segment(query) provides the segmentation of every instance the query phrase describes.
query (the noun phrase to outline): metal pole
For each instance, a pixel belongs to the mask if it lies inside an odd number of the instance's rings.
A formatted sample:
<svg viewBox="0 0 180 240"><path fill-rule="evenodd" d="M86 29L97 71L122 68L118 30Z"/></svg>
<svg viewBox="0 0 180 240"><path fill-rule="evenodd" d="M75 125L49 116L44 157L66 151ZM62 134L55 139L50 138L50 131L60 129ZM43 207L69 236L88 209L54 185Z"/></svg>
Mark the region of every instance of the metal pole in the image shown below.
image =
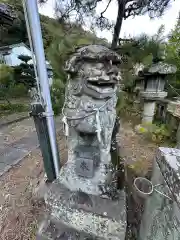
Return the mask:
<svg viewBox="0 0 180 240"><path fill-rule="evenodd" d="M56 134L52 107L50 94L49 83L46 66L42 37L39 15L38 11L37 0L24 0L24 6L25 6L30 27L31 36L36 60L37 69L40 85L42 91L42 95L44 102L46 121L47 119L48 130L50 142L53 158L54 165L56 177L58 176L60 170L59 157L56 140Z"/></svg>

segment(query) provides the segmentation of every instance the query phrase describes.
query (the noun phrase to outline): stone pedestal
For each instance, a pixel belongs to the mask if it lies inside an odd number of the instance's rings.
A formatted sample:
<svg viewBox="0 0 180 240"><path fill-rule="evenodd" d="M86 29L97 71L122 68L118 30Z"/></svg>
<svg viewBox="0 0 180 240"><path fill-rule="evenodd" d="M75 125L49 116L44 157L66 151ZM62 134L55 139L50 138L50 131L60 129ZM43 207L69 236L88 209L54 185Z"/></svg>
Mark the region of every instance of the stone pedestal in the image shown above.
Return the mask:
<svg viewBox="0 0 180 240"><path fill-rule="evenodd" d="M167 148L159 148L154 164L153 175L151 180L157 191L154 190L152 194L146 201L145 209L141 225L139 240L176 240L180 240L180 150Z"/></svg>
<svg viewBox="0 0 180 240"><path fill-rule="evenodd" d="M79 235L80 239L112 239L114 240L125 239L126 222L125 197L124 191L119 191L117 197L112 201L111 199L103 198L99 196L92 195L77 191L71 191L62 185L58 179L52 185L51 189L45 197L45 201L51 213L49 219L44 222L38 233L38 239L46 239L50 240L59 239L58 237L66 235L69 237L61 239L77 239L75 238L69 238L74 234ZM46 227L54 224L56 231L50 227Z"/></svg>

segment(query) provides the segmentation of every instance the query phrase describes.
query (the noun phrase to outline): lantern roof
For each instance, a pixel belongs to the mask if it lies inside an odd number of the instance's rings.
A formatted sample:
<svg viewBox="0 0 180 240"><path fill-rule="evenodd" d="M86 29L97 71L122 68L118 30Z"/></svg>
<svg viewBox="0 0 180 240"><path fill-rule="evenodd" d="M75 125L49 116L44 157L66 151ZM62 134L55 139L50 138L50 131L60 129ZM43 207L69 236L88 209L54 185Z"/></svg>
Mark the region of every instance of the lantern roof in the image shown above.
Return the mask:
<svg viewBox="0 0 180 240"><path fill-rule="evenodd" d="M175 74L177 70L177 67L175 65L166 63L161 61L160 62L154 63L148 67L143 69L143 71L139 72L140 77L141 76L150 75L164 75Z"/></svg>

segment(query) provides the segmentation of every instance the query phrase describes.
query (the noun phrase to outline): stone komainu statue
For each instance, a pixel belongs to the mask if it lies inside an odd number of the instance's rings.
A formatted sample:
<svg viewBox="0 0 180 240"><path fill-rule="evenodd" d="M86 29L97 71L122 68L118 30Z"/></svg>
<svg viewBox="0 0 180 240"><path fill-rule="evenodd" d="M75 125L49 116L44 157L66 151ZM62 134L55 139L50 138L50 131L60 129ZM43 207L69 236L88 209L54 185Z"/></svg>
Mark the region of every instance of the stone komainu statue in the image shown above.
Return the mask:
<svg viewBox="0 0 180 240"><path fill-rule="evenodd" d="M103 191L105 185L108 185L108 181L110 181L112 173L111 156L110 151L112 139L112 135L116 119L116 109L118 82L121 80L119 71L120 57L114 52L103 46L97 45L90 45L78 49L72 56L66 65L66 70L69 76L69 80L67 85L65 102L63 110L65 129L66 134L68 138L68 162L62 173L64 176L62 182L72 190L79 190L91 193L92 194L98 194Z"/></svg>

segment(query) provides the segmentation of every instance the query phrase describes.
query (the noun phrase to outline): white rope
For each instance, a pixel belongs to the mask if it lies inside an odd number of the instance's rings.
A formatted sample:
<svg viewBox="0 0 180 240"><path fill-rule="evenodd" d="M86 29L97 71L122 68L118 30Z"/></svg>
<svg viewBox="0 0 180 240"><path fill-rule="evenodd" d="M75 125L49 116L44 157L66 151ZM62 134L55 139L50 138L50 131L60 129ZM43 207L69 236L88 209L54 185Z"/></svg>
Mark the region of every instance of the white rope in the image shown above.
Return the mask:
<svg viewBox="0 0 180 240"><path fill-rule="evenodd" d="M64 130L66 138L68 135L69 137L69 126L67 121L67 117L64 115L62 119L62 121L64 124Z"/></svg>
<svg viewBox="0 0 180 240"><path fill-rule="evenodd" d="M62 121L64 124L64 131L66 136L70 135L69 134L69 130L68 119L69 121L74 120L78 120L83 119L95 114L96 124L96 131L98 140L101 144L101 130L102 132L100 121L100 115L99 113L102 108L106 106L106 104L112 100L112 98L111 98L104 103L103 105L98 108L92 109L94 110L90 113L83 116L75 117L69 117L65 115L64 110L65 106L67 102L66 95L65 100L62 110L62 114L63 116Z"/></svg>
<svg viewBox="0 0 180 240"><path fill-rule="evenodd" d="M101 142L101 127L100 120L99 109L97 109L96 112L96 129L97 137L100 144Z"/></svg>

